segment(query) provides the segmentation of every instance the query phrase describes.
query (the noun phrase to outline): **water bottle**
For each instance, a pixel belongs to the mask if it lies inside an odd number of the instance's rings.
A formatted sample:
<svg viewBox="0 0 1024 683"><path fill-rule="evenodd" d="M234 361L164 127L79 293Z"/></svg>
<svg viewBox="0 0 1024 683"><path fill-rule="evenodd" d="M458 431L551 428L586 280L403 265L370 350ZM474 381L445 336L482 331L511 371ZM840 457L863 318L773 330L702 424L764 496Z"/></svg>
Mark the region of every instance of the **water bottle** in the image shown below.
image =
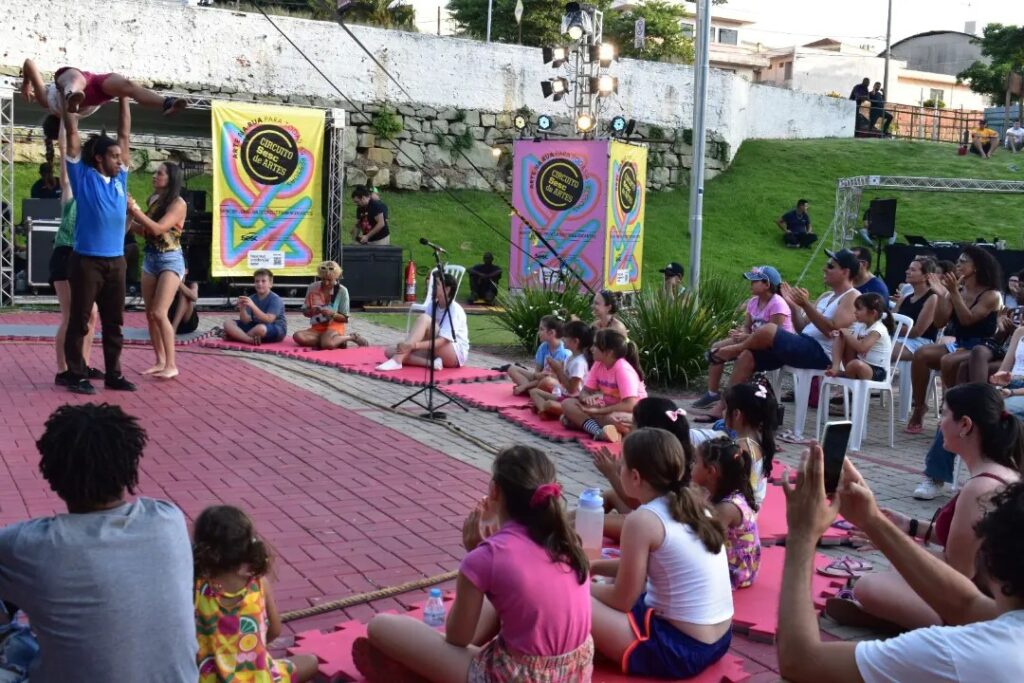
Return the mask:
<svg viewBox="0 0 1024 683"><path fill-rule="evenodd" d="M426 624L434 628L444 627L446 618L446 612L442 597L441 589L434 588L429 591L429 597L424 609L423 618Z"/></svg>
<svg viewBox="0 0 1024 683"><path fill-rule="evenodd" d="M575 521L575 531L579 535L584 552L591 560L600 559L603 537L604 509L604 502L599 488L589 488L584 490L580 496Z"/></svg>

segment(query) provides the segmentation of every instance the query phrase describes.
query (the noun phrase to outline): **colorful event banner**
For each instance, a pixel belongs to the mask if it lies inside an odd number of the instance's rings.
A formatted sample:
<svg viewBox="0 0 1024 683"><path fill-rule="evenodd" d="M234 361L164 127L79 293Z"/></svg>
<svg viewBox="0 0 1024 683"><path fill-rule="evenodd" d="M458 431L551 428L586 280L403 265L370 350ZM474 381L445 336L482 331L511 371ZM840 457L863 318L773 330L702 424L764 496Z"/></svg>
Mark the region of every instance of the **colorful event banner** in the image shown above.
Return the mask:
<svg viewBox="0 0 1024 683"><path fill-rule="evenodd" d="M325 114L319 110L218 101L213 103L212 114L214 174L213 181L213 230L211 252L213 276L249 276L256 268L267 268L288 275L314 275L322 254L323 224L321 193Z"/></svg>
<svg viewBox="0 0 1024 683"><path fill-rule="evenodd" d="M615 291L631 291L640 287L643 242L642 238L645 209L647 148L616 141L611 141L609 153L609 188L608 211L605 235L604 289Z"/></svg>
<svg viewBox="0 0 1024 683"><path fill-rule="evenodd" d="M640 287L647 151L645 147L606 140L557 140L535 141L520 140L514 143L513 180L513 204L580 277L596 290L631 291ZM517 216L513 216L511 237L514 243L510 258L510 287L517 288L539 285L556 277L561 266L559 259Z"/></svg>

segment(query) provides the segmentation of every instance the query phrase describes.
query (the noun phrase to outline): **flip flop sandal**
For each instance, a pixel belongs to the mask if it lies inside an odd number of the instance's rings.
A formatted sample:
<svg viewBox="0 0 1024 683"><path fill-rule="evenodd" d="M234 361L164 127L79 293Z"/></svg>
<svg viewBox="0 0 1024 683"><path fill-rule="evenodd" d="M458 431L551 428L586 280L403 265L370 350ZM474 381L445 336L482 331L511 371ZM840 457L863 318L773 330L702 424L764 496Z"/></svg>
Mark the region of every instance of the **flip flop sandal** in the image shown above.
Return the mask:
<svg viewBox="0 0 1024 683"><path fill-rule="evenodd" d="M825 576L843 578L858 578L873 570L873 565L870 563L851 556L844 556L835 560L825 567L816 568L816 572Z"/></svg>
<svg viewBox="0 0 1024 683"><path fill-rule="evenodd" d="M790 430L786 430L778 435L777 439L789 444L802 445L806 445L810 444L812 440L808 438L800 437Z"/></svg>
<svg viewBox="0 0 1024 683"><path fill-rule="evenodd" d="M907 425L904 430L905 433L913 435L917 435L923 432L923 424L918 424L916 425Z"/></svg>
<svg viewBox="0 0 1024 683"><path fill-rule="evenodd" d="M845 531L854 531L857 527L851 523L844 519L839 519L832 523L831 527Z"/></svg>

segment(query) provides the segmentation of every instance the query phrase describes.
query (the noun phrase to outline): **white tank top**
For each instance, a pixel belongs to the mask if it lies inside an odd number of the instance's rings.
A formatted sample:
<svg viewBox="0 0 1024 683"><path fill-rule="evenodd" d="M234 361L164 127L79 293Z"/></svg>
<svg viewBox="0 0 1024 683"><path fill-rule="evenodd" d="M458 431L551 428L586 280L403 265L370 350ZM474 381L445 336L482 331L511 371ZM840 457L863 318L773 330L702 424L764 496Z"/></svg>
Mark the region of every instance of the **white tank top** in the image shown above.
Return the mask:
<svg viewBox="0 0 1024 683"><path fill-rule="evenodd" d="M858 297L860 293L854 287L839 295L823 296L817 301L815 306L817 310L825 319L830 321L833 319L839 304L846 296L852 293ZM825 351L829 358L831 358L833 340L830 335L823 334L813 323L809 323L802 331L802 333L818 342Z"/></svg>
<svg viewBox="0 0 1024 683"><path fill-rule="evenodd" d="M733 614L732 591L725 546L716 554L710 554L690 527L673 519L667 508L666 497L662 496L639 507L658 516L664 528L665 538L660 547L649 554L645 604L663 618L703 625L716 624L731 618Z"/></svg>

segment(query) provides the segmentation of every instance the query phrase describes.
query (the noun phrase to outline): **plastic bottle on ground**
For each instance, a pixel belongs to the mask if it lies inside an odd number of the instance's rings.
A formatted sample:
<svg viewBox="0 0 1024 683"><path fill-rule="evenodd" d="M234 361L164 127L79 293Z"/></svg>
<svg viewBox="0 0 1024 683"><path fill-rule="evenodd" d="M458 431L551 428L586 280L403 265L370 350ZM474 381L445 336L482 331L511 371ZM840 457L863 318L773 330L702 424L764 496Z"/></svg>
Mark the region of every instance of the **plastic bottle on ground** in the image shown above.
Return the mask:
<svg viewBox="0 0 1024 683"><path fill-rule="evenodd" d="M579 502L575 520L575 529L580 538L584 552L591 560L600 558L603 539L604 504L600 488L588 488L583 491L579 498Z"/></svg>
<svg viewBox="0 0 1024 683"><path fill-rule="evenodd" d="M446 613L441 590L437 588L430 589L429 597L424 609L423 618L426 624L434 628L444 628L446 619Z"/></svg>

